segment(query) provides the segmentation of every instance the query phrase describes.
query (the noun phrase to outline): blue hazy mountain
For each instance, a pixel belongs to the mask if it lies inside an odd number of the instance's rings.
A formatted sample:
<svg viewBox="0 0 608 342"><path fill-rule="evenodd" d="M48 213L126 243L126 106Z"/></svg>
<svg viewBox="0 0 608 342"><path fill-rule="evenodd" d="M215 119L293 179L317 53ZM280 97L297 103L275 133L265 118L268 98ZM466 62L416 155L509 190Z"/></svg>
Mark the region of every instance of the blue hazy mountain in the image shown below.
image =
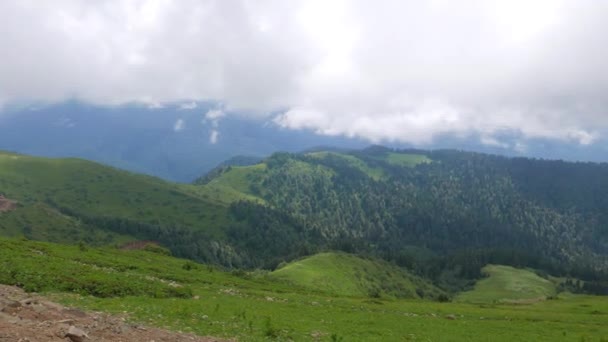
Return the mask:
<svg viewBox="0 0 608 342"><path fill-rule="evenodd" d="M199 104L196 109L180 109L179 105L166 106L162 108L150 108L139 105L131 105L115 107L103 107L74 102L70 102L37 108L11 108L0 115L0 149L41 156L60 157L80 157L143 173L149 174L176 181L189 182L227 159L236 155L263 157L277 151L298 151L320 145L347 148L359 148L368 144L362 141L337 137L327 137L308 132L282 129L268 120L258 120L230 115L213 120L205 119L205 115L213 105ZM218 132L215 143L210 140L213 129Z"/></svg>
<svg viewBox="0 0 608 342"><path fill-rule="evenodd" d="M205 114L218 105L211 103L198 103L194 109L183 109L181 104L167 105L161 108L151 108L141 105L127 105L112 107L97 106L74 101L54 105L5 108L0 114L0 149L41 156L60 157L72 156L93 160L133 171L149 174L176 181L190 182L225 160L237 155L263 157L277 151L296 152L320 146L329 146L337 148L360 148L372 143L359 139L322 136L309 131L294 131L279 127L267 119L254 119L236 115L229 115L213 120L205 119ZM514 133L505 133L500 140L511 147L506 148L482 145L478 136L463 138L446 136L435 139L434 143L422 148L429 149L458 149L515 156L525 156L552 159L595 161L606 161L607 152L604 141L588 146L544 140L526 140ZM516 151L512 146L524 140L525 149ZM413 147L406 144L384 144L392 147L405 148ZM213 129L218 132L215 143L210 140Z"/></svg>

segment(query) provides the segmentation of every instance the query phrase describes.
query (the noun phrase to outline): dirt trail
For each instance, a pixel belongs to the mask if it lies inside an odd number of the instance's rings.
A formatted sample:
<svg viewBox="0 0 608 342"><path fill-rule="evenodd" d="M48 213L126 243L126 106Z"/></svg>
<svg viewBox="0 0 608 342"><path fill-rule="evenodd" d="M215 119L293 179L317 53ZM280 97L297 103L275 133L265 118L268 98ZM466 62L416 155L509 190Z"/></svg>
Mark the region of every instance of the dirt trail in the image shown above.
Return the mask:
<svg viewBox="0 0 608 342"><path fill-rule="evenodd" d="M3 196L5 195L0 194L0 212L6 212L14 210L17 208L17 202L11 200L5 197Z"/></svg>
<svg viewBox="0 0 608 342"><path fill-rule="evenodd" d="M0 285L0 342L9 342L70 341L77 342L98 341L129 342L134 341L157 342L192 341L201 342L222 341L222 340L210 337L202 337L190 334L185 334L127 323L124 317L116 316L95 312L85 312L77 309L69 308L47 300L43 297L27 293L16 287Z"/></svg>

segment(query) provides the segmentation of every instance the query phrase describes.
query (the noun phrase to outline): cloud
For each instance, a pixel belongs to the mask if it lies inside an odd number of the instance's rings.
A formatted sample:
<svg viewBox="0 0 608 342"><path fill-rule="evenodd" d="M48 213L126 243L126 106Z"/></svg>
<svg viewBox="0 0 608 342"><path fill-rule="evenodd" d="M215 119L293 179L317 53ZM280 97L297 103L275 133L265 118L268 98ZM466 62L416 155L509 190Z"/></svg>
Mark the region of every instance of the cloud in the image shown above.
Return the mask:
<svg viewBox="0 0 608 342"><path fill-rule="evenodd" d="M209 140L211 144L216 144L218 141L220 133L217 130L213 129L210 134Z"/></svg>
<svg viewBox="0 0 608 342"><path fill-rule="evenodd" d="M209 110L205 115L205 119L207 120L216 121L220 119L226 115L227 114L223 111L218 109L211 109L213 110Z"/></svg>
<svg viewBox="0 0 608 342"><path fill-rule="evenodd" d="M185 127L185 122L184 120L180 118L181 119L176 120L175 125L174 123L173 129L175 132L179 132L183 130Z"/></svg>
<svg viewBox="0 0 608 342"><path fill-rule="evenodd" d="M138 101L154 106L177 101L214 101L222 104L224 110L210 111L205 116L215 127L226 112L272 119L276 124L293 129L309 129L322 134L359 137L378 142L393 141L425 145L440 135L479 136L484 144L501 146L499 135L508 130L526 138L553 139L586 146L604 138L608 130L608 75L604 64L608 57L608 1L573 0L417 1L329 1L313 0L289 1L151 1L138 0L122 2L59 0L51 2L0 1L0 98L3 102L82 100L100 104L117 104Z"/></svg>
<svg viewBox="0 0 608 342"><path fill-rule="evenodd" d="M185 103L180 105L179 108L181 110L192 110L197 108L198 106L196 102L188 102L190 103Z"/></svg>

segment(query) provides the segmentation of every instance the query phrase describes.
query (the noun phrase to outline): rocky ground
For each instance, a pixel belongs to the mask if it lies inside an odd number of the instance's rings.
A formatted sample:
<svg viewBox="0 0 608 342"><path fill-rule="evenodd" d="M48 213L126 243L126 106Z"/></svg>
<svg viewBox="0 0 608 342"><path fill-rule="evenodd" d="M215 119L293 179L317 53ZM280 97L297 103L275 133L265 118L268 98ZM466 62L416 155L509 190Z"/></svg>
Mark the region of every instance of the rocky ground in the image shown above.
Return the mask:
<svg viewBox="0 0 608 342"><path fill-rule="evenodd" d="M166 341L193 341L202 342L221 341L218 339L180 333L128 323L124 317L116 316L95 312L85 312L77 309L65 307L37 295L29 294L16 287L0 285L0 342L9 341L13 342L64 341L80 342L93 341L122 341L126 342L137 341L155 342Z"/></svg>

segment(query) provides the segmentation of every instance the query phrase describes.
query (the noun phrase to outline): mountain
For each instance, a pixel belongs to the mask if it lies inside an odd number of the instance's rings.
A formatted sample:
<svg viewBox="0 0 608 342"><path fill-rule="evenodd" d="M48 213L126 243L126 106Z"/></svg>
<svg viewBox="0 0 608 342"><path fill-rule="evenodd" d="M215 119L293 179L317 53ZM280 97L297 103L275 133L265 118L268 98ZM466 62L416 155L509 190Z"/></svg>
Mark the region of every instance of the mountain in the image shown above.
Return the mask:
<svg viewBox="0 0 608 342"><path fill-rule="evenodd" d="M482 266L492 262L520 266L524 265L594 277L599 273L605 274L607 268L608 238L607 218L608 164L577 163L504 157L459 151L442 151L394 150L380 147L348 152L331 152L321 151L298 154L276 153L261 164L250 166L231 166L215 172L204 187L222 189L229 188L281 212L288 213L305 227L309 238L333 248L350 252L371 253L415 269L421 274L437 278L441 269L452 267L465 277L478 277Z"/></svg>
<svg viewBox="0 0 608 342"><path fill-rule="evenodd" d="M341 251L384 259L432 281L447 291L457 291L470 287L473 280L482 276L482 268L489 263L541 269L554 275L576 277L591 281L607 281L608 231L605 221L608 210L608 165L514 158L459 151L396 150L378 146L360 150L318 150L295 154L278 152L254 165L250 159L227 163L194 184L177 184L79 159L51 159L8 153L0 153L0 191L5 209L0 214L0 234L58 242L119 245L136 240L156 241L178 256L229 267L274 269L281 263L326 251Z"/></svg>
<svg viewBox="0 0 608 342"><path fill-rule="evenodd" d="M0 109L0 149L26 154L50 157L74 157L87 159L131 171L151 175L178 182L190 182L233 156L242 156L259 159L268 157L276 151L295 152L314 150L334 151L365 148L370 142L354 137L326 136L307 130L285 130L273 122L273 116L261 117L249 115L245 113L223 111L221 104L200 102L188 103L171 103L160 106L148 106L140 104L129 104L113 106L103 106L75 101L68 101L52 104L28 105L6 105ZM465 150L513 156L539 157L569 160L606 161L606 142L602 140L590 145L582 145L552 140L530 139L513 132L503 132L493 144L484 143L484 137L475 135L460 137L446 135L438 136L424 147L428 149L441 149L447 146ZM392 141L384 141L394 148L412 148L409 144ZM317 148L327 145L331 148Z"/></svg>
<svg viewBox="0 0 608 342"><path fill-rule="evenodd" d="M190 182L232 156L266 157L277 150L294 152L318 145L327 145L354 148L365 146L361 140L320 136L311 132L283 130L270 120L234 115L225 115L214 103L197 103L188 107L176 103L157 108L134 104L109 107L71 101L49 105L6 108L0 112L0 150L7 150L27 154L51 157L77 157L95 161L132 171L151 175L174 181ZM216 114L207 118L206 114L210 111Z"/></svg>

